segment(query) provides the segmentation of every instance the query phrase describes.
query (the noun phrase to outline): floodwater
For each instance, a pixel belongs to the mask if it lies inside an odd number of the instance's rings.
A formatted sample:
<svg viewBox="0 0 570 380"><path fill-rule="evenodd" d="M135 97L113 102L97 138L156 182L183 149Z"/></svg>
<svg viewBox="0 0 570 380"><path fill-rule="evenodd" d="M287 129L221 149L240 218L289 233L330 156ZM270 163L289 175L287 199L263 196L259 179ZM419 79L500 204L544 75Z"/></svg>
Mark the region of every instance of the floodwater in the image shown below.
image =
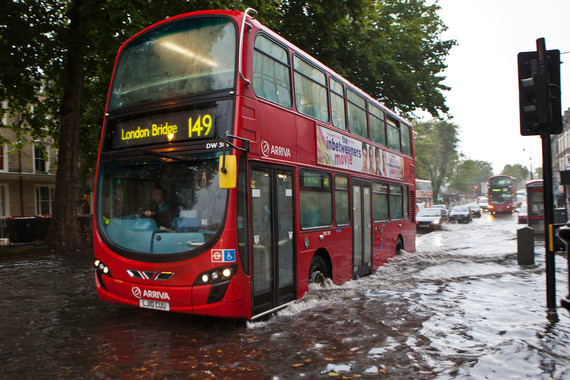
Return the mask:
<svg viewBox="0 0 570 380"><path fill-rule="evenodd" d="M566 309L546 310L544 244L536 242L536 266L518 266L516 255L516 215L493 218L486 214L469 225L448 224L441 230L417 236L417 253L400 255L370 276L336 286L313 289L301 300L266 321L245 323L137 309L98 301L95 291L90 256L84 255L72 259L53 256L0 262L0 280L2 295L0 299L0 378L126 378L223 378L234 379L407 378L411 379L488 378L570 379L570 314ZM565 257L556 256L557 302L567 294L567 262Z"/></svg>

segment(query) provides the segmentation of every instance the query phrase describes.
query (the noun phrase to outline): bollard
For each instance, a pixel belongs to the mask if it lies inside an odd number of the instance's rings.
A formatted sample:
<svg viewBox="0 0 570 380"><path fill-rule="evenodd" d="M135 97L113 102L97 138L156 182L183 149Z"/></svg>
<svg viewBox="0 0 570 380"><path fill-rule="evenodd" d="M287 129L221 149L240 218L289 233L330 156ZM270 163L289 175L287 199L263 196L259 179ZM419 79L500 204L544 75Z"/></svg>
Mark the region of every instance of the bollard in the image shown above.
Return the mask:
<svg viewBox="0 0 570 380"><path fill-rule="evenodd" d="M570 221L568 221L566 225L562 226L558 231L558 235L560 239L564 241L566 245L566 250L568 265L568 295L561 300L561 305L570 311L570 256L568 255L570 240Z"/></svg>
<svg viewBox="0 0 570 380"><path fill-rule="evenodd" d="M534 265L534 229L527 226L517 230L517 257L519 265Z"/></svg>

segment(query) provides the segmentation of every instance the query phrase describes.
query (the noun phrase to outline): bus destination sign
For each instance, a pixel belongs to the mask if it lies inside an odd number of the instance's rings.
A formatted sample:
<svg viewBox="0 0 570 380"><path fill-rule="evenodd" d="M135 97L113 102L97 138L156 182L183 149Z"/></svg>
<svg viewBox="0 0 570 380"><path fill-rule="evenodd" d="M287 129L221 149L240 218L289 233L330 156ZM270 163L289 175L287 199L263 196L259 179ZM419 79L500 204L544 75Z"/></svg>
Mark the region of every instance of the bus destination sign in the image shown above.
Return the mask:
<svg viewBox="0 0 570 380"><path fill-rule="evenodd" d="M183 141L210 138L214 136L215 107L206 109L193 110L161 115L150 116L117 123L114 127L113 149L160 143Z"/></svg>

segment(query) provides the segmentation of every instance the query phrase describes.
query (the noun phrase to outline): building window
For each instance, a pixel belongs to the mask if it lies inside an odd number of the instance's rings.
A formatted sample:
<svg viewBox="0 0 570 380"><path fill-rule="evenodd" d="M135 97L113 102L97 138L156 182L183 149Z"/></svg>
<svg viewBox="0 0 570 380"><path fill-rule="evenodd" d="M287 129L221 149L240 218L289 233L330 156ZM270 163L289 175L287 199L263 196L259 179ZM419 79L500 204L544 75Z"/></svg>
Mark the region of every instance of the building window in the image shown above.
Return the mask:
<svg viewBox="0 0 570 380"><path fill-rule="evenodd" d="M9 203L8 185L6 184L0 184L0 218L4 218L10 216Z"/></svg>
<svg viewBox="0 0 570 380"><path fill-rule="evenodd" d="M35 192L36 194L36 215L45 215L52 214L53 205L54 197L54 186L36 186Z"/></svg>
<svg viewBox="0 0 570 380"><path fill-rule="evenodd" d="M7 152L7 148L6 144L0 144L0 171L8 171L8 158L6 152Z"/></svg>
<svg viewBox="0 0 570 380"><path fill-rule="evenodd" d="M47 173L47 152L44 146L43 146L39 144L35 144L34 147L34 172L39 174L43 174Z"/></svg>
<svg viewBox="0 0 570 380"><path fill-rule="evenodd" d="M9 202L8 185L6 184L0 184L0 239L4 239L8 238L7 226L6 222L6 218L10 216Z"/></svg>
<svg viewBox="0 0 570 380"><path fill-rule="evenodd" d="M8 124L8 118L9 114L8 109L8 103L7 101L3 101L2 104L2 122L4 125Z"/></svg>

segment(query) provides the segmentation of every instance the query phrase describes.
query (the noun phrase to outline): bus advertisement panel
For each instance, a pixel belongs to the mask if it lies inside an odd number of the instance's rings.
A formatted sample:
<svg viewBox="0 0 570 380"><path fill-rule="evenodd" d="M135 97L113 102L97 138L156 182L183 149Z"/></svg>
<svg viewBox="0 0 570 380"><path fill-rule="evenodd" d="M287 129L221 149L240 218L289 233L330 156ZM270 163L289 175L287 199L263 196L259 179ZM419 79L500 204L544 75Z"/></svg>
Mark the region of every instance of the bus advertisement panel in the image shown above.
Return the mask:
<svg viewBox="0 0 570 380"><path fill-rule="evenodd" d="M156 310L238 318L253 319L278 310L307 293L310 283L337 284L372 272L401 250L415 251L415 172L411 125L341 77L258 22L255 10L240 11L199 11L171 17L145 29L126 41L118 52L109 91L99 153L95 189L94 227L95 282L98 295L102 300Z"/></svg>
<svg viewBox="0 0 570 380"><path fill-rule="evenodd" d="M394 179L404 180L403 160L401 156L384 150L379 147L361 141L317 125L317 160L318 164L325 165L366 173L374 174Z"/></svg>

